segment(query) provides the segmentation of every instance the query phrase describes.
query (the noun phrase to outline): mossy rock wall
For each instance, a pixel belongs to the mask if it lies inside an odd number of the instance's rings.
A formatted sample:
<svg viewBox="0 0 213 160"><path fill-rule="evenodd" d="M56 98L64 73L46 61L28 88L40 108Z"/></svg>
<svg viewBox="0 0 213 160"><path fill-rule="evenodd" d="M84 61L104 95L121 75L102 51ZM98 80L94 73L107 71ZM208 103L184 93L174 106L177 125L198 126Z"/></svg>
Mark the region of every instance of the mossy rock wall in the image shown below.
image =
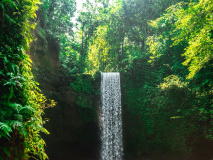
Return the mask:
<svg viewBox="0 0 213 160"><path fill-rule="evenodd" d="M92 160L99 159L99 150L100 146L99 137L99 130L97 118L97 110L99 103L99 96L92 93L82 91L78 92L74 91L70 84L78 79L71 76L67 76L62 72L62 68L59 61L59 44L57 40L51 39L47 40L38 26L34 31L34 36L38 39L31 44L31 48L29 52L31 58L33 62L33 66L32 70L36 81L40 83L39 87L44 95L49 99L55 100L56 104L53 108L49 108L45 110L45 118L50 120L45 124L45 128L51 133L48 135L43 135L45 141L47 145L46 150L47 154L51 160L63 160L67 159L78 160L88 160ZM82 97L89 100L90 104L88 108L86 105L83 107L80 102ZM88 78L86 75L83 79Z"/></svg>

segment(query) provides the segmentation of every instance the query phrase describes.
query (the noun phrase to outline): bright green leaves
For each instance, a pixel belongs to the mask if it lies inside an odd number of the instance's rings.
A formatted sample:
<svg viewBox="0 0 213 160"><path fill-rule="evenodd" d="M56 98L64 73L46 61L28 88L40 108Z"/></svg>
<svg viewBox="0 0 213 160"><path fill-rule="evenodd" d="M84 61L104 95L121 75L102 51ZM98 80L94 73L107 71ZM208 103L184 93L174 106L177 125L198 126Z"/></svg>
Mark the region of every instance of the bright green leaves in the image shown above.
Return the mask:
<svg viewBox="0 0 213 160"><path fill-rule="evenodd" d="M212 79L213 75L212 68L212 40L213 34L212 7L212 0L200 0L199 2L185 3L187 0L180 3L180 0L173 1L165 0L135 0L115 1L119 3L110 6L106 1L101 1L100 2L104 7L98 7L87 1L84 5L84 9L79 14L78 20L80 24L74 38L71 38L73 34L61 35L60 38L61 51L60 58L64 67L69 71L65 74L77 75L77 79L71 83L71 88L77 92L79 96L78 103L80 107L80 112L85 119L89 119L87 111L93 111L92 104L89 100L86 95L90 93L98 94L98 92L93 90L91 81L85 80L84 73L93 75L99 71L121 71L123 89L122 93L125 125L127 149L134 155L150 153L155 156L160 153L182 154L187 155L191 153L191 148L195 142L190 139L190 145L188 137L193 136L196 142L198 137L211 137L213 124L212 120L212 88L213 84ZM45 15L47 15L51 1L44 1ZM67 16L61 16L61 19L56 19L58 24L62 21L66 25ZM46 27L53 23L49 16L50 21L46 21ZM57 17L61 11L50 14ZM58 29L53 27L51 31ZM58 10L57 6L53 6ZM145 54L148 52L152 54ZM164 12L167 7L169 8Z"/></svg>
<svg viewBox="0 0 213 160"><path fill-rule="evenodd" d="M190 66L189 67L190 74L186 77L190 79L193 78L196 73L201 70L203 66L205 66L206 63L213 58L212 54L213 48L213 41L211 38L211 32L213 28L213 15L212 17L213 9L213 5L212 1L209 0L205 1L201 0L198 4L189 4L189 7L178 14L178 21L175 23L176 29L174 29L180 33L173 39L175 40L174 45L178 44L179 43L184 40L187 40L189 45L186 47L185 52L183 55L186 57L186 61L182 64Z"/></svg>
<svg viewBox="0 0 213 160"><path fill-rule="evenodd" d="M171 114L171 121L180 121L184 128L190 124L190 129L188 130L183 129L184 134L194 133L195 135L199 134L198 136L209 138L212 133L212 123L211 119L212 115L211 109L212 103L212 62L213 58L212 54L213 50L212 42L213 12L213 2L209 0L200 0L199 2L187 3L182 2L172 6L167 9L165 14L164 14L158 19L149 22L150 26L155 30L155 34L148 38L147 43L149 45L150 59L151 65L156 66L160 65L163 70L164 68L165 75L164 82L159 85L161 90L156 98L160 101L158 105L161 109L172 108L178 111L173 113L169 111ZM205 125L197 125L201 123ZM187 123L184 122L187 118ZM204 132L201 135L200 131Z"/></svg>
<svg viewBox="0 0 213 160"><path fill-rule="evenodd" d="M12 128L6 123L0 122L0 127L1 133L0 134L0 138L3 137L9 137L10 139L10 132L12 132ZM3 132L2 133L2 131L3 131Z"/></svg>
<svg viewBox="0 0 213 160"><path fill-rule="evenodd" d="M45 0L41 0L42 4L39 9L38 13L39 13L40 22L39 22L42 28L45 30L46 34L52 38L56 38L60 39L63 34L69 34L71 35L73 33L72 28L73 28L73 24L70 18L72 17L75 11L75 3L77 3L73 0L57 0L53 1Z"/></svg>
<svg viewBox="0 0 213 160"><path fill-rule="evenodd" d="M60 44L61 48L60 51L60 55L59 57L61 61L62 65L64 68L66 74L69 74L74 75L79 72L79 68L80 64L79 62L81 57L79 51L75 49L78 48L79 48L79 44L76 42L77 40L72 38L71 36L64 34L66 35L61 36L60 39Z"/></svg>
<svg viewBox="0 0 213 160"><path fill-rule="evenodd" d="M156 58L165 53L169 48L173 46L180 45L184 42L188 44L184 51L183 56L187 59L182 63L188 66L190 72L187 78L190 79L194 77L196 73L200 71L204 67L206 63L212 59L213 41L211 37L213 28L213 4L211 0L202 1L202 0L198 3L180 3L176 5L172 6L168 9L167 8L167 13L158 19L150 22L150 25L158 29L158 30L162 30L161 36L157 36L149 37L148 42L147 42L150 47L150 52L153 56L151 57ZM163 45L168 41L166 40L172 40L174 44L167 44L167 46Z"/></svg>
<svg viewBox="0 0 213 160"><path fill-rule="evenodd" d="M110 66L110 64L114 57L109 53L111 48L111 47L108 41L107 40L107 33L108 27L106 26L99 26L97 29L96 34L96 38L94 38L93 43L94 44L90 44L88 56L88 69L86 72L92 75L93 75L98 71L106 71L105 68L104 64L108 66Z"/></svg>
<svg viewBox="0 0 213 160"><path fill-rule="evenodd" d="M3 131L0 137L0 138L5 136L9 138L11 138L10 134L11 134L12 131L17 130L21 133L21 135L25 137L26 138L28 134L27 130L29 127L29 123L31 115L36 113L36 110L29 106L22 106L21 104L13 103L9 103L7 107L8 108L1 109L1 114L0 119L4 122L0 122L0 129ZM26 124L26 120L28 121ZM6 111L9 110L11 111Z"/></svg>
<svg viewBox="0 0 213 160"><path fill-rule="evenodd" d="M153 59L158 59L163 53L167 47L165 42L166 42L163 38L162 36L157 37L157 36L154 35L147 38L147 45L149 45L149 52L153 53L152 54L152 56L150 56L150 58L149 62L152 62Z"/></svg>
<svg viewBox="0 0 213 160"><path fill-rule="evenodd" d="M187 84L189 83L185 82L181 82L180 78L179 77L174 75L171 75L165 78L164 79L164 83L162 83L160 84L160 88L163 90L175 88L175 87L180 88L187 87Z"/></svg>
<svg viewBox="0 0 213 160"><path fill-rule="evenodd" d="M77 47L73 39L73 25L72 18L76 9L76 4L75 0L56 0L52 1L46 0L41 0L42 4L39 8L38 13L38 17L39 21L38 23L39 27L38 31L40 36L47 42L49 42L53 41L57 43L59 43L60 53L60 59L64 68L66 73L75 74L78 70L78 62L79 56L78 52L74 49L71 47L77 48Z"/></svg>
<svg viewBox="0 0 213 160"><path fill-rule="evenodd" d="M1 93L0 100L0 139L1 143L0 152L1 152L0 159L28 159L33 154L41 159L47 159L47 156L44 151L44 147L45 143L41 137L41 132L48 133L43 127L44 122L41 116L44 114L43 108L45 101L45 97L39 93L40 91L33 79L33 76L31 72L31 61L25 53L25 51L29 49L29 45L32 40L32 31L35 27L35 23L31 20L36 17L35 13L38 8L39 0L28 0L18 1L4 0L0 2L0 7L4 14L1 14L0 29L1 30L0 37L1 44L0 47L0 89Z"/></svg>

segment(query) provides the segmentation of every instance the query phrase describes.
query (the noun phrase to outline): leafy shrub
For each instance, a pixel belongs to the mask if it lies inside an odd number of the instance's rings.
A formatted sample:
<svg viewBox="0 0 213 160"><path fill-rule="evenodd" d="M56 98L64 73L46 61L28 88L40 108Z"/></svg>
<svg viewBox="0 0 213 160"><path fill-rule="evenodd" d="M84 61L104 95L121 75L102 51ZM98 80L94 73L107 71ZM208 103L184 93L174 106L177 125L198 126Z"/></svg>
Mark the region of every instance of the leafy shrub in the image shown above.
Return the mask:
<svg viewBox="0 0 213 160"><path fill-rule="evenodd" d="M21 0L23 1L15 0L4 0L0 2L1 17L0 26L1 33L0 38L1 43L0 48L0 89L1 93L0 100L0 143L1 141L0 150L0 159L14 160L17 159L28 159L33 156L33 155L42 159L46 159L48 158L44 151L44 147L45 143L40 134L42 132L48 134L48 131L42 126L45 122L42 118L42 114L44 114L44 108L49 107L45 105L46 99L40 92L39 88L37 87L38 83L33 80L33 76L31 72L31 59L26 55L25 51L29 49L29 44L32 40L31 30L36 26L33 20L36 15L35 13L38 8L39 0ZM51 101L51 106L53 106L55 102Z"/></svg>

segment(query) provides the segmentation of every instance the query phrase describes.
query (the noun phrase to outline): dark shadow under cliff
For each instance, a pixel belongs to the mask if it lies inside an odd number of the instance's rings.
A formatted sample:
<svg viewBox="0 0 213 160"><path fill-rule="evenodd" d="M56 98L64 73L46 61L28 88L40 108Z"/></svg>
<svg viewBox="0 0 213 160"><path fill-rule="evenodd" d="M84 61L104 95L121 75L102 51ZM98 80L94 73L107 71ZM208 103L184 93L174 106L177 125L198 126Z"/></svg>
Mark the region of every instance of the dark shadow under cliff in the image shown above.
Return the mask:
<svg viewBox="0 0 213 160"><path fill-rule="evenodd" d="M70 84L75 78L71 76L67 76L63 74L61 66L59 60L59 44L57 40L51 39L47 40L42 34L38 27L34 31L34 35L38 40L32 43L30 53L29 51L30 56L33 61L33 65L32 70L36 81L40 84L39 87L44 95L49 99L54 100L57 104L53 108L49 108L45 110L44 118L50 120L45 124L45 128L51 133L48 135L42 135L47 145L46 152L50 160L82 160L94 160L99 158L99 132L98 123L96 119L89 120L85 120L82 115L82 109L89 117L91 113L94 118L94 113L90 112L90 108L82 108L77 104L79 93L77 93L71 89ZM88 94L84 94L92 101L93 107L98 107L98 96Z"/></svg>

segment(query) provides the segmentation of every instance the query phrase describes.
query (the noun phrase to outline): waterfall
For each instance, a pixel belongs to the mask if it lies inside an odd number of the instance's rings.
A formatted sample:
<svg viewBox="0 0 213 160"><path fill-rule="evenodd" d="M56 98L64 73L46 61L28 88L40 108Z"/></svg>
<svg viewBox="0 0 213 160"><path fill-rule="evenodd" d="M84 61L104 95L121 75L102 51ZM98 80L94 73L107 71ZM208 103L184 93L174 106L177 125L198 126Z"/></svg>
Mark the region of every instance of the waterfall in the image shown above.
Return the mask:
<svg viewBox="0 0 213 160"><path fill-rule="evenodd" d="M120 74L118 73L110 72L108 73L101 73L101 93L102 103L100 111L101 113L100 121L101 125L101 160L122 160L123 154L122 130L122 122L121 99L120 78Z"/></svg>

